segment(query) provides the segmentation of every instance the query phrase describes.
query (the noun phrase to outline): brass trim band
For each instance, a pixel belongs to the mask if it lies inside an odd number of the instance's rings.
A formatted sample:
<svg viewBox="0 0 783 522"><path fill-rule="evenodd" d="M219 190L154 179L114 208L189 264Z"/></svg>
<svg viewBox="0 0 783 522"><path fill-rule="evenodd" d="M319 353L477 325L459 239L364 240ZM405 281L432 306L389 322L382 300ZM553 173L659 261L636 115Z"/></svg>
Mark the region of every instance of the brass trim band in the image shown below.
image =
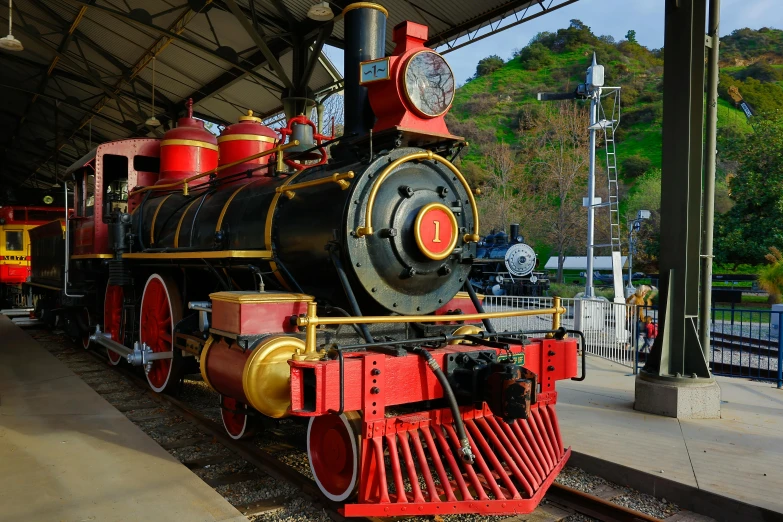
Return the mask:
<svg viewBox="0 0 783 522"><path fill-rule="evenodd" d="M467 181L457 167L444 158L430 151L423 151L401 157L387 165L383 171L375 178L365 208L365 225L357 228L356 233L358 237L362 237L366 235L372 235L374 231L372 225L372 213L377 195L381 185L394 169L407 162L418 160L434 160L444 165L451 171L461 184L466 191L474 220L473 227L473 234L465 234L463 238L464 242L478 242L480 238L479 231L479 214L473 193Z"/></svg>
<svg viewBox="0 0 783 522"><path fill-rule="evenodd" d="M62 289L63 288L43 284L32 282L27 282L23 284L25 284L29 285L43 288L52 290L61 291Z"/></svg>
<svg viewBox="0 0 783 522"><path fill-rule="evenodd" d="M174 242L174 247L179 249L179 236L181 228L183 221L189 210L199 199L197 196L185 209L182 214L178 222L175 233Z"/></svg>
<svg viewBox="0 0 783 522"><path fill-rule="evenodd" d="M308 294L290 293L270 293L248 292L227 292L217 292L209 294L209 298L213 301L229 302L234 303L271 303L294 302L308 302L313 301L314 297Z"/></svg>
<svg viewBox="0 0 783 522"><path fill-rule="evenodd" d="M218 152L218 146L207 142L197 140L179 139L170 139L168 140L163 140L159 143L161 147L166 146L172 146L176 145L183 146L190 146L204 148Z"/></svg>
<svg viewBox="0 0 783 522"><path fill-rule="evenodd" d="M265 224L264 237L265 247L271 251L273 250L272 239L272 227L274 214L279 200L281 196L281 192L276 192L269 207ZM276 278L284 288L290 290L290 288L278 269L277 265L274 261L270 262L270 267ZM298 171L287 178L281 186L281 188L289 185L302 173L307 171L307 169Z"/></svg>
<svg viewBox="0 0 783 522"><path fill-rule="evenodd" d="M350 182L345 180L354 178L353 170L346 173L336 173L326 177L300 183L293 184L285 186L280 186L275 189L276 193L282 193L289 199L293 199L295 192L300 189L331 183L337 183L343 191L350 187Z"/></svg>
<svg viewBox="0 0 783 522"><path fill-rule="evenodd" d="M143 187L137 187L131 191L131 195L153 190L157 191L181 186L185 186L191 181L217 173L223 170L255 159L277 153L300 144L298 140L294 140L286 144L278 146L268 150L263 151L227 164L221 165L215 168L173 183Z"/></svg>
<svg viewBox="0 0 783 522"><path fill-rule="evenodd" d="M422 253L429 258L437 261L447 258L453 251L456 245L459 232L458 224L453 213L447 206L440 203L430 203L421 208L415 220L414 229L414 234L417 245ZM440 253L433 252L426 246L421 235L421 225L423 220L427 213L433 209L437 209L443 211L449 219L452 229L451 237L448 246Z"/></svg>
<svg viewBox="0 0 783 522"><path fill-rule="evenodd" d="M69 258L73 260L86 259L110 259L114 258L114 254L81 254L79 255L73 255Z"/></svg>
<svg viewBox="0 0 783 522"><path fill-rule="evenodd" d="M223 220L230 205L235 196L246 187L253 183L247 183L241 186L234 191L224 204L216 224L215 232L219 232L221 229Z"/></svg>
<svg viewBox="0 0 783 522"><path fill-rule="evenodd" d="M378 4L370 2L356 2L345 7L342 12L342 17L348 12L352 10L364 8L374 9L381 12L388 18L389 14L386 8Z"/></svg>
<svg viewBox="0 0 783 522"><path fill-rule="evenodd" d="M224 142L240 140L247 141L259 141L269 143L275 143L279 140L268 136L249 134L232 134L230 135L220 136L217 140L219 144Z"/></svg>
<svg viewBox="0 0 783 522"><path fill-rule="evenodd" d="M150 233L150 245L154 244L154 233L156 221L159 212L162 206L168 198L170 198L172 194L169 194L162 199L156 208L153 217L151 224Z"/></svg>
<svg viewBox="0 0 783 522"><path fill-rule="evenodd" d="M210 388L214 390L208 378L206 370L206 364L207 353L209 349L214 341L214 337L210 336L205 343L199 356L199 366L201 375L203 380L207 385Z"/></svg>
<svg viewBox="0 0 783 522"><path fill-rule="evenodd" d="M415 104L409 92L407 83L405 80L411 63L417 56L424 53L428 53L436 55L442 58L441 54L429 49L423 49L410 56L406 61L401 75L403 91L404 91L406 99L411 108L420 116L431 119L442 116L450 110L456 96L456 88L452 93L451 100L446 108L442 111L436 114L427 113ZM454 76L453 71L447 61L443 58L443 62L449 70L453 80Z"/></svg>
<svg viewBox="0 0 783 522"><path fill-rule="evenodd" d="M271 259L272 255L271 251L267 250L222 250L220 251L205 251L183 252L169 252L153 253L141 252L124 254L123 259L214 259L237 258L243 258L262 259L266 260Z"/></svg>

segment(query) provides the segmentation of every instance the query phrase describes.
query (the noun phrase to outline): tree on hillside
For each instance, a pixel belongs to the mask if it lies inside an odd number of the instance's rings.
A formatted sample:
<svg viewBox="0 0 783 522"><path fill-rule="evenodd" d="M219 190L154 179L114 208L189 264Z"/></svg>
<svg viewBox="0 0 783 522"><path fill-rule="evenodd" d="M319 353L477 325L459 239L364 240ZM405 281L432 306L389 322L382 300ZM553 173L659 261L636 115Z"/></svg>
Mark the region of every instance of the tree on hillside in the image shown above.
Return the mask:
<svg viewBox="0 0 783 522"><path fill-rule="evenodd" d="M505 65L505 61L501 57L497 55L492 55L482 59L478 62L475 74L476 78L490 74L495 71L501 68Z"/></svg>
<svg viewBox="0 0 783 522"><path fill-rule="evenodd" d="M485 148L486 175L482 198L480 198L482 220L488 230L493 229L507 231L509 225L514 219L519 202L516 193L519 189L520 175L519 163L515 152L508 144L500 142L491 144Z"/></svg>
<svg viewBox="0 0 783 522"><path fill-rule="evenodd" d="M588 165L588 133L584 124L587 119L586 108L567 102L559 104L548 105L542 116L542 120L533 139L527 140L529 158L531 163L530 180L535 208L535 217L541 239L549 243L558 257L557 282L563 282L563 264L566 255L584 244L586 225L586 213L582 205L582 198L585 194Z"/></svg>
<svg viewBox="0 0 783 522"><path fill-rule="evenodd" d="M626 201L626 222L635 219L639 210L649 210L651 214L649 219L645 220L642 224L639 231L636 235L637 247L634 256L634 265L647 271L657 271L657 264L660 252L660 218L661 196L661 169L654 169L641 176L636 180L634 193ZM623 228L624 233L627 233L627 228Z"/></svg>
<svg viewBox="0 0 783 522"><path fill-rule="evenodd" d="M625 37L628 42L636 44L638 42L636 38L636 31L634 30L629 30L626 35Z"/></svg>
<svg viewBox="0 0 783 522"><path fill-rule="evenodd" d="M735 204L730 211L716 218L716 251L720 261L735 264L745 263L756 264L762 262L769 247L783 245L783 115L776 114L769 117L755 117L754 133L745 135L734 134L722 140L720 148L728 158L736 160L738 165L736 173L729 181L729 194Z"/></svg>

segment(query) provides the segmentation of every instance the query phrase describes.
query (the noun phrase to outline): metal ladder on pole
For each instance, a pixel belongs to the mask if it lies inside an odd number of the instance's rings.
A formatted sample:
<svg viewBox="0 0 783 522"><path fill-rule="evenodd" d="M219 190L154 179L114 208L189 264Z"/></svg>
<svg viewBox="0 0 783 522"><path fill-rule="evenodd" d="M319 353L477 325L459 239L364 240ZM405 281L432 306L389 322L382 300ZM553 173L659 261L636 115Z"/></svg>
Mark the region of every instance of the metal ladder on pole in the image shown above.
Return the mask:
<svg viewBox="0 0 783 522"><path fill-rule="evenodd" d="M608 188L607 195L608 200L595 205L596 208L608 208L609 218L609 243L595 244L594 248L610 248L612 254L616 253L621 254L622 230L620 220L619 197L619 179L616 149L615 130L619 124L620 116L620 88L602 88L603 92L610 91L605 95L614 97L614 103L612 109L611 117L607 118L600 96L598 100L599 120L596 125L603 130L604 136Z"/></svg>

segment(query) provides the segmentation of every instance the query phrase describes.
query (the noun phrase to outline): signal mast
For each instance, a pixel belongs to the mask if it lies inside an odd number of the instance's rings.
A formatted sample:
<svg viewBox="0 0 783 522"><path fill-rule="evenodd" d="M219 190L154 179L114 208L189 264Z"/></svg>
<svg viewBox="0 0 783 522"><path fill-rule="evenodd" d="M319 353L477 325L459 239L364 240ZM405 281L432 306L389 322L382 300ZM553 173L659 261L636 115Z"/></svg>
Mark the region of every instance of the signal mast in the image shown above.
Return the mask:
<svg viewBox="0 0 783 522"><path fill-rule="evenodd" d="M592 63L587 69L586 82L577 86L575 91L567 93L538 93L537 97L538 101L578 100L590 100L588 195L583 200L583 206L587 207L587 255L586 280L584 298L594 298L594 253L596 248L610 247L612 254L614 302L624 302L622 284L621 232L619 210L619 189L616 152L615 147L615 132L620 120L620 97L621 87L611 87L605 86L604 66L597 63L595 52ZM595 196L596 146L598 131L603 131L605 144L608 187L608 201L604 202ZM609 243L595 244L595 211L599 208L608 208L610 228ZM602 103L602 99L613 95L614 102L608 119Z"/></svg>

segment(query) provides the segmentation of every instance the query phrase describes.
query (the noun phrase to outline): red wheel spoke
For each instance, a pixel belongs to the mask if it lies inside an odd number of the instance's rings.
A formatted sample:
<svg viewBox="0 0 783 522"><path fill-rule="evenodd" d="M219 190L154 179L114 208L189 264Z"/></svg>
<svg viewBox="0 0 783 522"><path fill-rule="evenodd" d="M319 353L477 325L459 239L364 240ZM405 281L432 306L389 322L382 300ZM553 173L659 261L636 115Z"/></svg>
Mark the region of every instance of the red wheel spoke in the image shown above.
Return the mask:
<svg viewBox="0 0 783 522"><path fill-rule="evenodd" d="M171 306L179 306L179 297L174 283L158 275L153 275L149 279L144 290L141 307L141 315L140 338L152 351L157 353L174 351L173 340L173 324L179 320L180 309ZM179 368L179 360L171 359L154 361L147 375L147 379L154 390L159 392L166 391L174 381L172 376L176 374L175 369Z"/></svg>

